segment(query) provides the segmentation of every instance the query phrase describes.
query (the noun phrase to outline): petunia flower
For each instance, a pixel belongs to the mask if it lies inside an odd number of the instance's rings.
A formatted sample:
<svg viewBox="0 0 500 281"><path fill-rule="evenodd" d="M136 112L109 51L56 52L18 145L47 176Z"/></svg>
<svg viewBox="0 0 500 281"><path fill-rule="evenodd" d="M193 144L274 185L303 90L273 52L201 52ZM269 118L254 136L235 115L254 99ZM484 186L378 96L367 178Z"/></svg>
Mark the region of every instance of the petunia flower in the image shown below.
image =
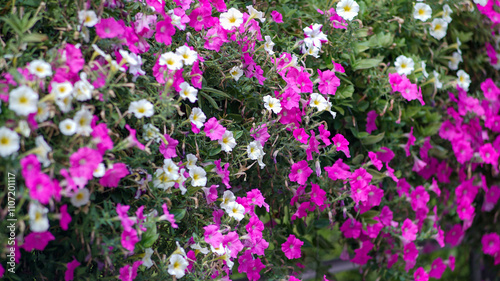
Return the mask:
<svg viewBox="0 0 500 281"><path fill-rule="evenodd" d="M290 175L289 173L289 178L292 182L296 182L301 185L304 185L309 177L312 173L313 171L308 165L307 161L303 160L292 165Z"/></svg>
<svg viewBox="0 0 500 281"><path fill-rule="evenodd" d="M293 259L300 258L301 256L301 247L304 243L304 242L298 239L293 234L288 237L288 238L286 242L282 244L281 248L285 255L288 259Z"/></svg>
<svg viewBox="0 0 500 281"><path fill-rule="evenodd" d="M74 257L73 261L70 262L66 264L67 270L66 268L65 275L65 281L70 281L74 279L74 271L79 265L80 267L80 264Z"/></svg>
<svg viewBox="0 0 500 281"><path fill-rule="evenodd" d="M222 125L220 125L215 117L211 117L204 125L205 126L204 130L205 134L209 137L211 141L223 139L222 138L226 130Z"/></svg>

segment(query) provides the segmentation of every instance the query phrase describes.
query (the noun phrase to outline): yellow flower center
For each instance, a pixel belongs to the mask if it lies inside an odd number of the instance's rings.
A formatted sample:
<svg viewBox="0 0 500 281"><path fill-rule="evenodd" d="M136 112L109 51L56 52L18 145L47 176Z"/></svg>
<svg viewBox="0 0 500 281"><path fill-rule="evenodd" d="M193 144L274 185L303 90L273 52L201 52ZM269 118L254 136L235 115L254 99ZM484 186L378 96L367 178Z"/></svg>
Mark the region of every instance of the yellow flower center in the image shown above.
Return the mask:
<svg viewBox="0 0 500 281"><path fill-rule="evenodd" d="M0 140L0 144L3 145L8 145L10 143L10 139L4 136L4 138L3 136Z"/></svg>

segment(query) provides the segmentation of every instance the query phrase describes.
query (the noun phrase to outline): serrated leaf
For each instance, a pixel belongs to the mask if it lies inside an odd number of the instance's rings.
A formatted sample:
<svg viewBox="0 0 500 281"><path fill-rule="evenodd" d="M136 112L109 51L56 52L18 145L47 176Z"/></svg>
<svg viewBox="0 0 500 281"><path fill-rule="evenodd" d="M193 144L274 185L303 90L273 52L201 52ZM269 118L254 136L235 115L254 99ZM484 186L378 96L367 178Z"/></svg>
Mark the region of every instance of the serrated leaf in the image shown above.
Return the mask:
<svg viewBox="0 0 500 281"><path fill-rule="evenodd" d="M359 70L372 68L377 66L383 61L383 57L380 58L364 59L356 61L353 65L353 70L355 71Z"/></svg>
<svg viewBox="0 0 500 281"><path fill-rule="evenodd" d="M361 142L365 145L369 145L374 144L379 142L384 138L385 134L385 132L383 132L377 135L370 135L362 139Z"/></svg>

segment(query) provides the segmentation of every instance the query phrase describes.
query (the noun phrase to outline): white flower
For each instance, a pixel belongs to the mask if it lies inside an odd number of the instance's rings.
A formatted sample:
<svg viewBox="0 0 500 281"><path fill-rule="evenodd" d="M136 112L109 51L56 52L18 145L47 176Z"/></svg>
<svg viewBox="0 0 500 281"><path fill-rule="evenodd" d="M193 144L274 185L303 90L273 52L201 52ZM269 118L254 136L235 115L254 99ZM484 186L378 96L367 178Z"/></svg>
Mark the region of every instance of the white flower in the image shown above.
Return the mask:
<svg viewBox="0 0 500 281"><path fill-rule="evenodd" d="M178 70L182 68L183 64L183 57L176 54L172 52L168 52L161 55L159 61L159 65L162 66L166 65L168 69L173 70Z"/></svg>
<svg viewBox="0 0 500 281"><path fill-rule="evenodd" d="M152 124L148 123L148 124L143 125L143 138L147 141L154 139L157 143L161 141L160 132L158 128L157 128Z"/></svg>
<svg viewBox="0 0 500 281"><path fill-rule="evenodd" d="M236 202L230 202L225 209L229 216L234 218L238 221L240 221L244 218L245 208L240 204Z"/></svg>
<svg viewBox="0 0 500 281"><path fill-rule="evenodd" d="M240 67L236 66L234 66L230 71L230 73L233 79L235 79L237 82L242 75L243 75L243 71Z"/></svg>
<svg viewBox="0 0 500 281"><path fill-rule="evenodd" d="M329 112L330 112L330 113L332 116L334 120L336 117L337 113L331 110L332 106L332 103L330 101L330 97L328 97L327 100L327 106L325 110Z"/></svg>
<svg viewBox="0 0 500 281"><path fill-rule="evenodd" d="M189 120L198 128L204 127L203 126L206 120L206 116L200 108L196 107L194 108L193 108L191 113L189 117Z"/></svg>
<svg viewBox="0 0 500 281"><path fill-rule="evenodd" d="M310 106L318 109L318 111L322 111L327 109L328 103L327 105L327 101L323 96L323 95L316 93L312 93L310 97L310 102L309 104Z"/></svg>
<svg viewBox="0 0 500 281"><path fill-rule="evenodd" d="M424 77L427 78L428 78L429 75L427 71L426 70L426 63L423 61L421 61L422 72Z"/></svg>
<svg viewBox="0 0 500 281"><path fill-rule="evenodd" d="M28 67L28 71L32 74L37 76L38 77L43 79L44 78L52 75L52 71L51 66L50 64L42 60L35 60L31 61Z"/></svg>
<svg viewBox="0 0 500 281"><path fill-rule="evenodd" d="M92 92L94 88L94 86L87 81L86 77L86 73L82 72L80 75L81 79L74 84L73 95L77 101L83 101L90 100L92 97Z"/></svg>
<svg viewBox="0 0 500 281"><path fill-rule="evenodd" d="M200 251L201 253L205 255L209 253L209 252L208 248L204 247L200 247L202 246L198 243L194 244L190 246L192 249Z"/></svg>
<svg viewBox="0 0 500 281"><path fill-rule="evenodd" d="M414 69L414 63L413 59L407 57L403 55L401 55L396 58L395 65L397 72L400 75L407 75L411 74Z"/></svg>
<svg viewBox="0 0 500 281"><path fill-rule="evenodd" d="M206 173L204 169L200 167L194 167L189 170L189 176L190 176L192 180L191 185L194 186L205 186L206 182L207 182Z"/></svg>
<svg viewBox="0 0 500 281"><path fill-rule="evenodd" d="M488 2L488 0L474 0L472 1L478 5L485 6Z"/></svg>
<svg viewBox="0 0 500 281"><path fill-rule="evenodd" d="M234 147L236 146L236 142L233 136L233 132L226 130L222 137L218 142L221 146L221 149L226 152L231 152Z"/></svg>
<svg viewBox="0 0 500 281"><path fill-rule="evenodd" d="M273 47L275 44L271 39L271 37L266 35L265 38L264 49L269 55L273 55L274 54Z"/></svg>
<svg viewBox="0 0 500 281"><path fill-rule="evenodd" d="M171 179L176 180L178 179L179 175L179 167L170 159L165 159L164 162L163 168L165 172Z"/></svg>
<svg viewBox="0 0 500 281"><path fill-rule="evenodd" d="M48 210L48 209L38 204L32 203L29 206L30 230L34 232L44 232L48 230L49 226L49 220L47 216Z"/></svg>
<svg viewBox="0 0 500 281"><path fill-rule="evenodd" d="M99 178L103 177L105 173L106 169L104 163L99 163L97 168L94 170L93 175L94 177Z"/></svg>
<svg viewBox="0 0 500 281"><path fill-rule="evenodd" d="M439 81L439 78L440 74L436 71L434 69L433 73L435 81L435 85L437 89L441 89L443 85L442 82Z"/></svg>
<svg viewBox="0 0 500 281"><path fill-rule="evenodd" d="M463 62L463 59L460 53L456 52L454 52L450 58L449 62L448 63L450 69L453 70L457 70L460 62Z"/></svg>
<svg viewBox="0 0 500 281"><path fill-rule="evenodd" d="M176 26L179 30L185 30L186 26L181 22L182 18L181 17L174 14L174 10L170 10L166 13L171 17L172 21L172 25Z"/></svg>
<svg viewBox="0 0 500 281"><path fill-rule="evenodd" d="M321 48L322 45L322 41L328 41L326 34L323 33L321 29L322 29L322 25L320 24L313 24L312 26L304 28L303 30L306 37L304 38L304 42L309 46L313 45L319 48Z"/></svg>
<svg viewBox="0 0 500 281"><path fill-rule="evenodd" d="M51 93L55 95L56 98L63 98L69 96L73 91L73 85L68 81L60 83L54 82L52 82L51 85L52 88Z"/></svg>
<svg viewBox="0 0 500 281"><path fill-rule="evenodd" d="M426 4L422 3L416 3L414 7L414 12L413 14L414 18L425 22L427 20L432 17L432 10L430 6Z"/></svg>
<svg viewBox="0 0 500 281"><path fill-rule="evenodd" d="M85 136L89 136L90 134L93 130L91 127L91 123L93 116L86 108L82 108L81 110L76 113L73 119L77 125L76 129L76 133Z"/></svg>
<svg viewBox="0 0 500 281"><path fill-rule="evenodd" d="M457 73L458 79L457 77L457 82L458 86L459 86L466 91L468 91L469 86L471 82L470 77L465 71L461 70L460 69Z"/></svg>
<svg viewBox="0 0 500 281"><path fill-rule="evenodd" d="M137 65L138 63L138 62L135 56L131 56L131 55L128 51L121 49L120 48L119 52L122 57L122 61L124 61L129 64L132 65Z"/></svg>
<svg viewBox="0 0 500 281"><path fill-rule="evenodd" d="M85 205L89 202L90 193L88 189L86 188L81 188L83 189L78 189L78 191L71 197L70 201L72 204L74 206L78 208Z"/></svg>
<svg viewBox="0 0 500 281"><path fill-rule="evenodd" d="M189 85L190 84L186 82L182 82L179 86L180 87L180 91L179 94L181 98L185 100L187 98L192 103L196 102L198 90L195 88Z"/></svg>
<svg viewBox="0 0 500 281"><path fill-rule="evenodd" d="M130 57L134 59L137 63L135 64L129 64L129 73L133 75L134 75L132 81L135 82L138 76L146 74L145 73L145 72L141 67L143 63L142 60L141 56L134 53L130 53L129 56Z"/></svg>
<svg viewBox="0 0 500 281"><path fill-rule="evenodd" d="M263 12L255 10L252 5L248 5L250 6L246 6L246 7L248 11L249 16L249 20L252 19L258 19L262 22L266 21L265 20L265 16L264 18Z"/></svg>
<svg viewBox="0 0 500 281"><path fill-rule="evenodd" d="M65 119L59 123L59 128L62 134L67 136L71 136L75 134L77 125L76 124L72 119Z"/></svg>
<svg viewBox="0 0 500 281"><path fill-rule="evenodd" d="M185 180L186 182L186 177L184 175L185 169L183 168L179 170L179 176L177 180L174 181L178 184L180 191L181 189L181 194L183 195L187 192L187 188L184 185Z"/></svg>
<svg viewBox="0 0 500 281"><path fill-rule="evenodd" d="M87 10L81 10L83 11L79 11L78 16L80 24L82 24L87 27L92 27L96 25L99 21L99 20L95 12L91 10L85 11Z"/></svg>
<svg viewBox="0 0 500 281"><path fill-rule="evenodd" d="M44 167L46 167L50 165L50 161L48 157L48 153L52 151L52 149L47 143L44 139L43 136L40 135L35 138L35 142L36 148L35 153L37 156L38 160L42 163Z"/></svg>
<svg viewBox="0 0 500 281"><path fill-rule="evenodd" d="M189 263L185 260L183 256L178 254L173 254L170 258L170 263L168 267L168 273L175 276L175 277L179 279L183 277L185 275L185 271Z"/></svg>
<svg viewBox="0 0 500 281"><path fill-rule="evenodd" d="M229 30L233 29L234 27L238 28L243 22L243 15L241 12L234 8L230 8L227 12L223 13L220 14L220 24L224 29Z"/></svg>
<svg viewBox="0 0 500 281"><path fill-rule="evenodd" d="M225 254L225 250L222 243L220 243L220 245L216 248L211 245L210 244L211 251L219 256L221 256Z"/></svg>
<svg viewBox="0 0 500 281"><path fill-rule="evenodd" d="M68 96L61 97L57 97L55 100L55 102L58 106L62 113L68 113L72 108L72 101L73 97L70 95L66 95Z"/></svg>
<svg viewBox="0 0 500 281"><path fill-rule="evenodd" d="M25 137L28 138L31 132L31 130L27 121L26 120L22 120L18 123L18 127L16 129L17 133L18 132Z"/></svg>
<svg viewBox="0 0 500 281"><path fill-rule="evenodd" d="M192 169L192 168L196 167L196 163L198 159L197 158L195 155L191 154L187 154L186 159L187 163L186 161L186 166L188 169Z"/></svg>
<svg viewBox="0 0 500 281"><path fill-rule="evenodd" d="M257 160L259 157L264 155L263 148L260 142L258 141L252 141L247 147L247 151L248 157L252 160Z"/></svg>
<svg viewBox="0 0 500 281"><path fill-rule="evenodd" d="M142 265L148 268L150 268L154 263L151 258L151 257L154 252L155 251L150 248L146 248L148 249L145 249L145 253L143 258L142 261L143 262Z"/></svg>
<svg viewBox="0 0 500 281"><path fill-rule="evenodd" d="M307 54L308 55L312 56L316 58L319 58L319 54L320 48L315 46L311 44L307 44L305 42L302 46L302 52Z"/></svg>
<svg viewBox="0 0 500 281"><path fill-rule="evenodd" d="M448 4L445 4L443 7L443 20L444 20L448 23L450 23L452 20L451 16L450 16L453 12Z"/></svg>
<svg viewBox="0 0 500 281"><path fill-rule="evenodd" d="M448 24L445 20L438 18L436 18L432 21L430 31L430 35L439 40L446 36L446 35Z"/></svg>
<svg viewBox="0 0 500 281"><path fill-rule="evenodd" d="M229 204L236 201L236 197L235 196L231 191L227 190L223 193L223 195L222 202L220 206L223 209L227 210Z"/></svg>
<svg viewBox="0 0 500 281"><path fill-rule="evenodd" d="M126 69L122 66L120 66L120 65L117 61L113 60L111 60L110 66L110 70L113 72L121 71L122 72L126 72Z"/></svg>
<svg viewBox="0 0 500 281"><path fill-rule="evenodd" d="M37 105L37 113L35 117L37 121L42 122L43 122L49 118L50 113L48 104L45 102L39 102Z"/></svg>
<svg viewBox="0 0 500 281"><path fill-rule="evenodd" d="M264 105L265 108L270 111L272 110L274 113L278 114L282 109L281 104L279 99L274 98L269 95L267 95L263 97Z"/></svg>
<svg viewBox="0 0 500 281"><path fill-rule="evenodd" d="M350 0L341 0L337 5L336 10L337 14L343 18L344 20L351 21L354 17L358 15L359 10L359 6L356 1Z"/></svg>
<svg viewBox="0 0 500 281"><path fill-rule="evenodd" d="M175 185L176 181L171 176L171 174L166 173L165 169L160 168L162 169L157 169L154 175L153 184L154 187L161 189L168 190L173 186Z"/></svg>
<svg viewBox="0 0 500 281"><path fill-rule="evenodd" d="M139 118L146 117L151 117L154 113L154 108L153 104L145 99L142 99L138 101L134 101L130 103L128 111L134 114L136 118L141 119Z"/></svg>
<svg viewBox="0 0 500 281"><path fill-rule="evenodd" d="M13 111L18 115L26 116L32 113L37 112L38 94L33 91L30 87L23 85L13 90L9 94L9 109Z"/></svg>
<svg viewBox="0 0 500 281"><path fill-rule="evenodd" d="M5 157L10 155L18 151L20 147L19 140L19 135L13 131L5 127L1 127L0 130L0 156Z"/></svg>
<svg viewBox="0 0 500 281"><path fill-rule="evenodd" d="M176 50L176 54L183 58L182 59L184 64L185 65L192 65L198 59L198 55L196 51L192 50L187 46L184 45L179 47Z"/></svg>

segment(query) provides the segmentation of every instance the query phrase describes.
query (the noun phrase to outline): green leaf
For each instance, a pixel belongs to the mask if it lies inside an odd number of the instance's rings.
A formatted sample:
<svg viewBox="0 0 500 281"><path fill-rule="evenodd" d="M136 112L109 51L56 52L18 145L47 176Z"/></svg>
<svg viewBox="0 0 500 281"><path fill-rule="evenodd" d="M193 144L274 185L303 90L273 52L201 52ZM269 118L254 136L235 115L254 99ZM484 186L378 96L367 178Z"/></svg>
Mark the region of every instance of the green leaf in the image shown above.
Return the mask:
<svg viewBox="0 0 500 281"><path fill-rule="evenodd" d="M365 219L372 219L380 214L379 213L379 212L374 210L370 210L366 212L362 214L361 213L361 217Z"/></svg>
<svg viewBox="0 0 500 281"><path fill-rule="evenodd" d="M360 164L363 160L364 159L364 155L362 154L358 154L357 156L352 159L352 163L355 165L356 165Z"/></svg>
<svg viewBox="0 0 500 281"><path fill-rule="evenodd" d="M240 138L243 134L243 131L235 131L233 134L234 139L236 140Z"/></svg>
<svg viewBox="0 0 500 281"><path fill-rule="evenodd" d="M33 34L29 34L22 37L22 41L24 42L31 43L42 42L48 39L47 35L44 34L32 33Z"/></svg>
<svg viewBox="0 0 500 281"><path fill-rule="evenodd" d="M219 90L211 88L205 87L203 87L203 90L214 94L224 98L231 98L228 94Z"/></svg>
<svg viewBox="0 0 500 281"><path fill-rule="evenodd" d="M355 86L351 85L346 86L344 85L340 87L339 88L335 96L336 96L337 99L344 99L352 97L352 96L354 92L354 87Z"/></svg>
<svg viewBox="0 0 500 281"><path fill-rule="evenodd" d="M173 210L168 211L175 216L175 220L178 221L180 221L185 217L186 213L186 209L171 209Z"/></svg>
<svg viewBox="0 0 500 281"><path fill-rule="evenodd" d="M384 138L385 134L385 132L383 132L377 135L370 135L361 140L361 142L365 145L369 145L374 144L379 142Z"/></svg>
<svg viewBox="0 0 500 281"><path fill-rule="evenodd" d="M221 146L218 147L213 149L212 148L209 152L209 156L213 156L219 154L221 151Z"/></svg>
<svg viewBox="0 0 500 281"><path fill-rule="evenodd" d="M367 59L364 59L356 61L353 65L353 70L355 71L359 70L372 68L377 66L383 61L383 57L379 58Z"/></svg>
<svg viewBox="0 0 500 281"><path fill-rule="evenodd" d="M157 232L156 224L153 224L148 227L147 226L147 231L142 234L141 243L140 241L141 245L145 248L148 248L152 246L156 241L159 237L159 235Z"/></svg>
<svg viewBox="0 0 500 281"><path fill-rule="evenodd" d="M371 168L368 168L366 171L372 175L372 181L379 181L388 176L384 173L383 173Z"/></svg>
<svg viewBox="0 0 500 281"><path fill-rule="evenodd" d="M200 91L199 94L209 101L209 102L212 106L214 108L219 111L221 111L221 110L213 98L205 93Z"/></svg>

